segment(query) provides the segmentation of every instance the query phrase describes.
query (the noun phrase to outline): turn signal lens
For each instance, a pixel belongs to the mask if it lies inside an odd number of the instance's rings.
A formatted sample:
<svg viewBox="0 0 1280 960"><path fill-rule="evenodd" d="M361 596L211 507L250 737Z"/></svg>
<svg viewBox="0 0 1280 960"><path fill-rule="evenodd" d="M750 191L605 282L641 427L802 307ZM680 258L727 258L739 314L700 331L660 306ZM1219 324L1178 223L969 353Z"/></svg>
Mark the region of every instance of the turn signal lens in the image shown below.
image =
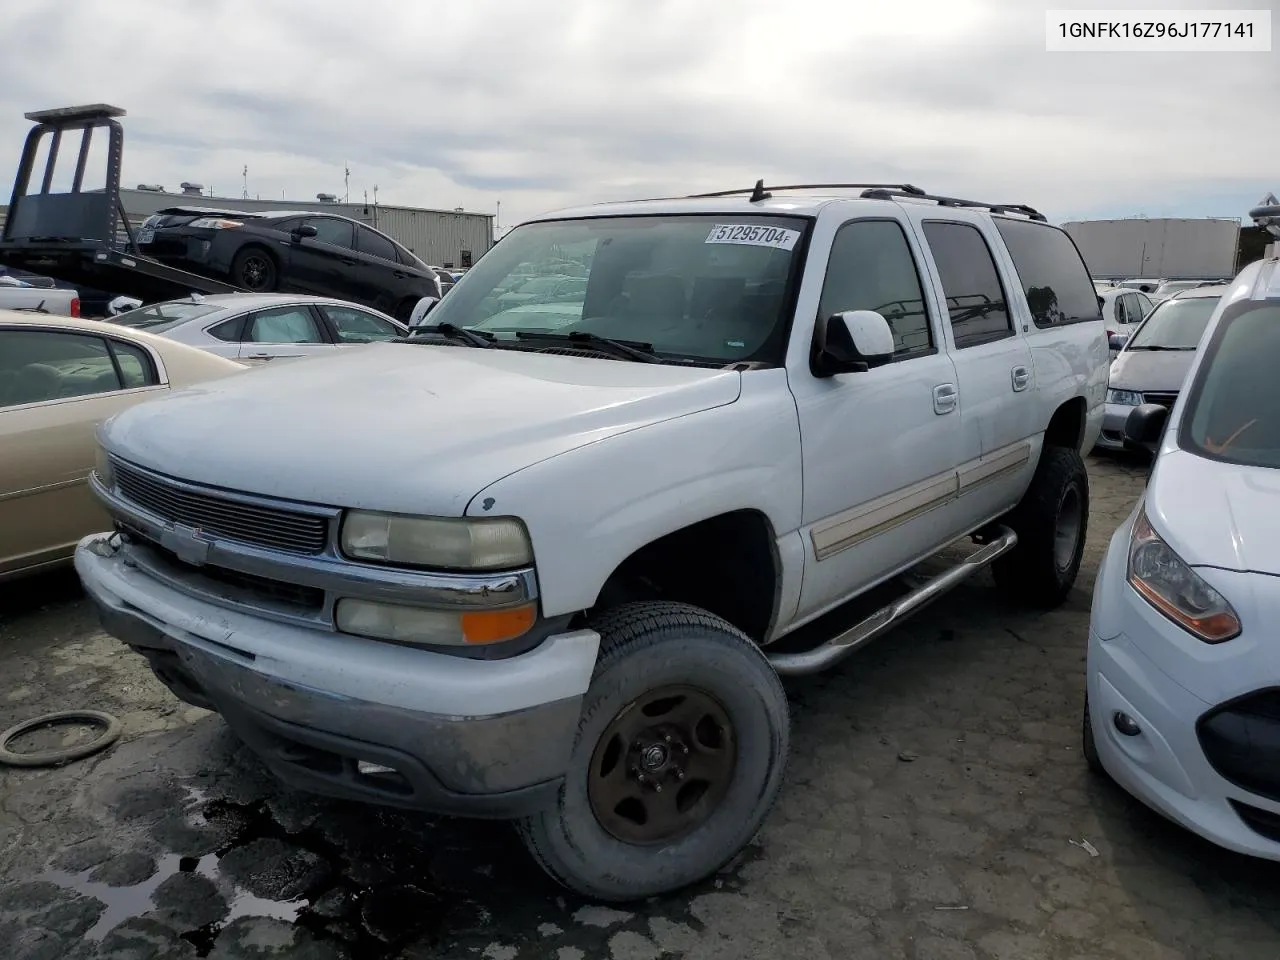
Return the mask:
<svg viewBox="0 0 1280 960"><path fill-rule="evenodd" d="M344 599L338 602L335 616L338 629L345 633L399 642L429 645L482 645L514 639L526 633L536 622L536 605L530 604L520 607L495 610L458 612L354 599Z"/></svg>
<svg viewBox="0 0 1280 960"><path fill-rule="evenodd" d="M1128 582L1148 603L1164 616L1206 643L1221 643L1237 637L1241 631L1239 619L1227 600L1184 562L1154 531L1145 513L1141 511L1135 520L1131 536L1128 566Z"/></svg>

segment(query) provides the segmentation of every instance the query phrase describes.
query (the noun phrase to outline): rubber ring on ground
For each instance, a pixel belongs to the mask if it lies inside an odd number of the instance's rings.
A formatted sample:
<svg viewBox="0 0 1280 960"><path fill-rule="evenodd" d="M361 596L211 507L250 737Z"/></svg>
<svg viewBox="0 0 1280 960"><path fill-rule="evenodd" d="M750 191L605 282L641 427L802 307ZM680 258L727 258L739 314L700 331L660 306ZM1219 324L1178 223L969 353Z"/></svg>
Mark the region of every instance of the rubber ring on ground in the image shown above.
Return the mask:
<svg viewBox="0 0 1280 960"><path fill-rule="evenodd" d="M122 728L119 720L108 713L94 710L70 710L50 713L21 722L0 734L0 764L21 767L41 767L56 766L86 757L102 750L114 743L120 736ZM9 743L22 734L45 725L74 722L105 727L104 731L97 739L70 747L27 754L11 752L8 748Z"/></svg>

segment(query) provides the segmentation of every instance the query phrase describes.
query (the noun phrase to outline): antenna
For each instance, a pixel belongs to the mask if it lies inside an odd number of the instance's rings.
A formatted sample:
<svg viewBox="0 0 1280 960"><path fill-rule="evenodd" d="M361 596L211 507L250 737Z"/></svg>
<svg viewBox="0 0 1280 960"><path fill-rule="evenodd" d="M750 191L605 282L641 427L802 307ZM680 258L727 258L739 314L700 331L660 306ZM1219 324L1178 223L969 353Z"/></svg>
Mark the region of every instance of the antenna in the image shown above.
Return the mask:
<svg viewBox="0 0 1280 960"><path fill-rule="evenodd" d="M764 187L764 179L759 179L756 183L750 195L749 202L757 203L770 198L772 194L766 191Z"/></svg>

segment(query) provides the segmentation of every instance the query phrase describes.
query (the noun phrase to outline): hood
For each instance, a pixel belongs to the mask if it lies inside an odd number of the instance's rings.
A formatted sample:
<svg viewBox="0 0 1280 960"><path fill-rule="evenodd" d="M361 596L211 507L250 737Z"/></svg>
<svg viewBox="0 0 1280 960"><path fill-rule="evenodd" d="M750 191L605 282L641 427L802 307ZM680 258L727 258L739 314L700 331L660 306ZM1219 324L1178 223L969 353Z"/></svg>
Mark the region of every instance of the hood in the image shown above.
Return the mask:
<svg viewBox="0 0 1280 960"><path fill-rule="evenodd" d="M122 412L103 425L102 436L110 451L145 467L183 479L257 494L326 505L458 517L476 492L508 474L580 446L653 423L735 402L740 393L741 375L734 371L453 346L380 343L340 351L335 355L266 367L187 389Z"/></svg>
<svg viewBox="0 0 1280 960"><path fill-rule="evenodd" d="M1280 500L1280 470L1257 467L1246 467L1210 460L1182 450L1172 450L1160 456L1146 495L1146 511L1157 531L1182 558L1191 565L1280 575L1280 512L1275 506Z"/></svg>
<svg viewBox="0 0 1280 960"><path fill-rule="evenodd" d="M1115 358L1110 369L1108 388L1142 392L1147 391L1178 392L1196 356L1195 350L1179 351L1164 351L1124 350Z"/></svg>

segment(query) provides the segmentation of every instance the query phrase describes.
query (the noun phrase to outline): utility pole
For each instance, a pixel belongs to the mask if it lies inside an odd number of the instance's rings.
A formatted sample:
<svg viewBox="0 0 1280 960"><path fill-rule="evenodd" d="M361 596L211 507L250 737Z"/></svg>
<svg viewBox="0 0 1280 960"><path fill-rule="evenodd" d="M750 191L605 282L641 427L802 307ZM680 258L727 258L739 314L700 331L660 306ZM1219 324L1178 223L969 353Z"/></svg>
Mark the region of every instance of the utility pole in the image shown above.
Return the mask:
<svg viewBox="0 0 1280 960"><path fill-rule="evenodd" d="M344 204L349 202L349 178L350 176L349 163L344 162Z"/></svg>
<svg viewBox="0 0 1280 960"><path fill-rule="evenodd" d="M244 165L242 172L243 183L242 192L242 199L248 199L249 197L247 186L247 165Z"/></svg>

